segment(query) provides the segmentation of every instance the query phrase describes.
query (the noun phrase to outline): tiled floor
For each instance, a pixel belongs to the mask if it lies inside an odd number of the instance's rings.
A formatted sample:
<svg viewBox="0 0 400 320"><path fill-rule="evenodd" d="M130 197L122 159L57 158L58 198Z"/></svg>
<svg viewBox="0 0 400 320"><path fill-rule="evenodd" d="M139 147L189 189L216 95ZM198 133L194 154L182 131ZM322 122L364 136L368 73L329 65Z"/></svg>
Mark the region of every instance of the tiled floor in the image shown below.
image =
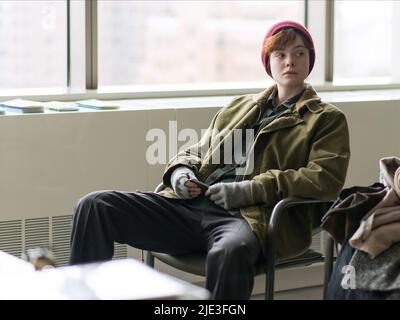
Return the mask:
<svg viewBox="0 0 400 320"><path fill-rule="evenodd" d="M322 300L323 291L323 287L321 286L316 286L318 287L313 287L298 289L287 291L276 292L275 295L274 299L279 300ZM250 299L255 300L260 300L264 299L264 295L256 295L258 296L254 296Z"/></svg>

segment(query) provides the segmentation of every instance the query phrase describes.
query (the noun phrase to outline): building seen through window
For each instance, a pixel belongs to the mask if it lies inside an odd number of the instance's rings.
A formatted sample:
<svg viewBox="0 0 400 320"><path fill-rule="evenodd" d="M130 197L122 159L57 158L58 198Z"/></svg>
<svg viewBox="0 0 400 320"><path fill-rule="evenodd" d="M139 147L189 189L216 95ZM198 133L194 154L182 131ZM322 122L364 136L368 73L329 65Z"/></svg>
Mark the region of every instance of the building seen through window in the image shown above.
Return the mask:
<svg viewBox="0 0 400 320"><path fill-rule="evenodd" d="M378 84L400 82L400 65L398 61L398 57L400 53L400 47L398 33L400 29L400 1L348 1L335 1L334 58L334 84Z"/></svg>
<svg viewBox="0 0 400 320"><path fill-rule="evenodd" d="M94 72L99 89L119 90L118 86L128 86L133 93L136 86L153 86L163 92L163 87L178 91L186 85L194 90L198 89L258 87L267 85L269 80L264 71L260 60L261 44L266 31L273 24L282 20L292 20L305 24L306 1L292 1L150 1L102 0L97 2L97 54L97 68ZM71 80L70 86L85 91L85 57L88 65L92 64L91 55L85 56L85 34L85 0L48 0L0 0L0 90L34 88L67 88L69 73ZM400 28L400 1L346 1L334 1L333 56L333 85L392 84L400 83L400 44L397 33ZM326 17L311 14L309 9L308 19L309 25L324 25ZM321 32L314 40L322 47L331 40L328 33ZM325 70L324 62L329 60L317 55L316 69ZM325 72L318 73L318 82L323 84L326 79ZM68 25L70 28L70 46L68 46ZM68 22L68 3L70 7L70 21ZM307 6L317 3L309 1Z"/></svg>
<svg viewBox="0 0 400 320"><path fill-rule="evenodd" d="M63 0L47 1L27 1L0 1L0 89L30 88L67 87L67 1Z"/></svg>
<svg viewBox="0 0 400 320"><path fill-rule="evenodd" d="M260 61L261 44L266 31L272 24L284 19L289 19L304 23L304 1L98 1L98 22L99 86L128 85L146 85L241 82L266 81L266 76Z"/></svg>

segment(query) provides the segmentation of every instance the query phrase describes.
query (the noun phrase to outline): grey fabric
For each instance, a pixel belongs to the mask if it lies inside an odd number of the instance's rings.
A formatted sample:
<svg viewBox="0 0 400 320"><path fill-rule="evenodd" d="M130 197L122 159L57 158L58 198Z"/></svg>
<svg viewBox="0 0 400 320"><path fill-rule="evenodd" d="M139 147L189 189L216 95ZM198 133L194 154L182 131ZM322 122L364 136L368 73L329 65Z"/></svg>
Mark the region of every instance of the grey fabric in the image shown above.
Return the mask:
<svg viewBox="0 0 400 320"><path fill-rule="evenodd" d="M214 185L210 186L209 190L210 194L210 199L216 204L224 209L229 210L249 206L254 204L254 202L251 191L251 181L242 181L240 182L218 183Z"/></svg>
<svg viewBox="0 0 400 320"><path fill-rule="evenodd" d="M359 250L356 250L349 264L353 266L356 273L356 288L366 290L376 290L383 291L400 290L400 243L397 243L372 260L367 254Z"/></svg>
<svg viewBox="0 0 400 320"><path fill-rule="evenodd" d="M334 263L326 294L326 300L377 300L388 299L392 292L390 291L382 291L366 290L360 289L357 285L357 277L360 270L356 269L352 266L350 266L350 262L356 250L350 246L347 240L345 240L337 256L335 263Z"/></svg>
<svg viewBox="0 0 400 320"><path fill-rule="evenodd" d="M190 199L191 197L188 189L184 184L190 179L195 179L196 177L192 170L186 167L182 166L175 169L171 175L171 185L178 196L183 199Z"/></svg>

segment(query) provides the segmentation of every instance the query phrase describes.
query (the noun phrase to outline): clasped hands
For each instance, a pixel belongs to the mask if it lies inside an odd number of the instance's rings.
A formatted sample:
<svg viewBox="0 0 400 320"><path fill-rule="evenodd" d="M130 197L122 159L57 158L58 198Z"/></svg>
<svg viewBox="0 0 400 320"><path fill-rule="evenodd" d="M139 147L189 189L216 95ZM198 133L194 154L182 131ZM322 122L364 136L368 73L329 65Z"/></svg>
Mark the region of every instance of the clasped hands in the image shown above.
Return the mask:
<svg viewBox="0 0 400 320"><path fill-rule="evenodd" d="M247 180L246 181L234 182L218 183L211 185L205 193L205 196L210 198L215 204L227 210L248 206L254 204L251 192L251 182ZM186 167L180 167L175 169L171 176L171 184L176 194L183 199L192 199L198 197L203 191L194 183L188 180L192 179L196 179L196 177L192 170Z"/></svg>

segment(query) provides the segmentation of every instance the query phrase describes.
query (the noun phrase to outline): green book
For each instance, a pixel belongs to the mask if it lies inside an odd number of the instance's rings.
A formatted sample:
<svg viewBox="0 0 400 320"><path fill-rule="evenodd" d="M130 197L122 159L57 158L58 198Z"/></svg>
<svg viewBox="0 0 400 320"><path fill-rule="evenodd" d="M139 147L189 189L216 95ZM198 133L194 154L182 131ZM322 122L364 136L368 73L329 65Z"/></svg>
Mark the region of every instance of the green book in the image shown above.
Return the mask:
<svg viewBox="0 0 400 320"><path fill-rule="evenodd" d="M116 103L108 101L99 100L95 99L87 99L89 100L85 100L77 101L77 105L80 107L84 108L88 108L102 110L108 110L117 109L120 107Z"/></svg>
<svg viewBox="0 0 400 320"><path fill-rule="evenodd" d="M53 111L64 112L79 111L79 109L76 104L75 102L69 102L53 101L49 101L51 102L47 102L45 105L48 109Z"/></svg>

